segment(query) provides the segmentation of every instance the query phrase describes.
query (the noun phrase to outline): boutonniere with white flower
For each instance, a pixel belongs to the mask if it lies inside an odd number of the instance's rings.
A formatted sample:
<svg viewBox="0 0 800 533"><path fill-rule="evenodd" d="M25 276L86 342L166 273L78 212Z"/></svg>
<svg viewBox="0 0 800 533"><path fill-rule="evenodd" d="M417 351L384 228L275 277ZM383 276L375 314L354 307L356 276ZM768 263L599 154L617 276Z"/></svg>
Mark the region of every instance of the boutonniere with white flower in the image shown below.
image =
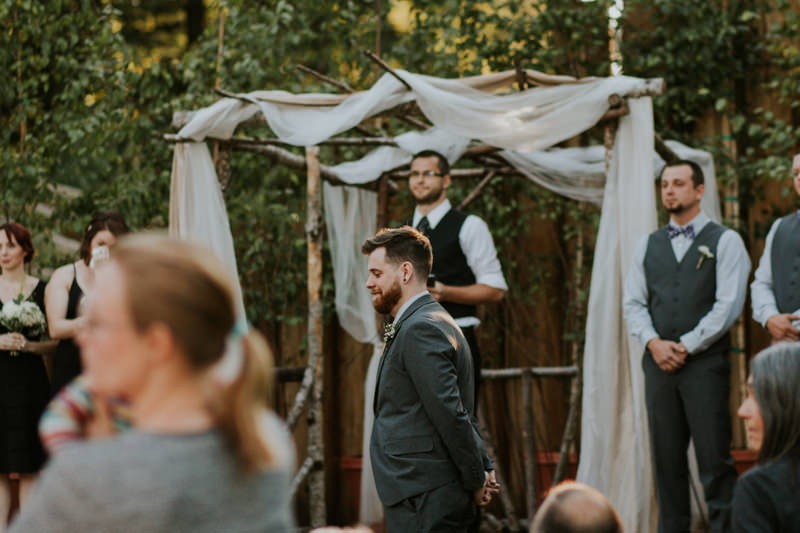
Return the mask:
<svg viewBox="0 0 800 533"><path fill-rule="evenodd" d="M395 337L396 331L395 322L384 324L384 334L383 338L385 343L389 342Z"/></svg>
<svg viewBox="0 0 800 533"><path fill-rule="evenodd" d="M700 269L705 259L710 259L708 260L714 259L714 255L706 245L702 245L698 247L699 254L700 252L700 257L696 265L696 269Z"/></svg>

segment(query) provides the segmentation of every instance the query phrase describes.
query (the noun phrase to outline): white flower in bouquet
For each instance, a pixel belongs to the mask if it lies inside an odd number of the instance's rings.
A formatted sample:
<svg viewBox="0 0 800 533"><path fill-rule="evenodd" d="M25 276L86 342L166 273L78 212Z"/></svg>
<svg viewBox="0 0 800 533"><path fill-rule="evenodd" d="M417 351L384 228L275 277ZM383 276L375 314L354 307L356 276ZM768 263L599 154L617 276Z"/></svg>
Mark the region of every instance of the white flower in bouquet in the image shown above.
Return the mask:
<svg viewBox="0 0 800 533"><path fill-rule="evenodd" d="M44 333L46 325L46 319L40 308L33 302L25 300L20 302L16 301L10 301L5 303L0 311L0 323L10 331L20 333L27 337L37 337Z"/></svg>

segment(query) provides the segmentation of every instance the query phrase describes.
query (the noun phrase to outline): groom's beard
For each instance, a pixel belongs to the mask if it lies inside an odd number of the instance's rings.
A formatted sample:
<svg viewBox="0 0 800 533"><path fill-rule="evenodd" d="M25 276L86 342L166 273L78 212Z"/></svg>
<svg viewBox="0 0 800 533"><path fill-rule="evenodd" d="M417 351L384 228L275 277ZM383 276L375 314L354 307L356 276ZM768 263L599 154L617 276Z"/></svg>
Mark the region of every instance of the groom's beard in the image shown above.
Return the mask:
<svg viewBox="0 0 800 533"><path fill-rule="evenodd" d="M373 305L376 311L382 314L389 314L402 297L402 291L399 282L395 281L386 292L381 291L377 294L373 294Z"/></svg>
<svg viewBox="0 0 800 533"><path fill-rule="evenodd" d="M670 207L665 208L668 213L673 215L677 215L681 214L690 209L693 206L689 206L679 203L678 203Z"/></svg>

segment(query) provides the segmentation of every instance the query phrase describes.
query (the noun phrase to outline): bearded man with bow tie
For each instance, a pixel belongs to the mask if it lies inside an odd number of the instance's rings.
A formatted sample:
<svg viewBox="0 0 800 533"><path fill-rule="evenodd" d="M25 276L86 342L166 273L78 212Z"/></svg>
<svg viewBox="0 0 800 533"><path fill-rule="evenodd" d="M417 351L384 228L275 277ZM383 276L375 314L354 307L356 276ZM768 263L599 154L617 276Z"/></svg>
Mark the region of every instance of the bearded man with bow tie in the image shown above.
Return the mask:
<svg viewBox="0 0 800 533"><path fill-rule="evenodd" d="M712 532L727 532L733 487L737 476L730 453L731 421L729 408L730 376L730 328L742 312L750 266L749 256L738 233L711 221L699 208L705 185L702 170L692 161L680 160L666 164L659 177L662 202L670 216L669 225L650 234L639 243L624 286L624 316L630 333L646 347L642 362L645 379L645 394L659 509L659 533L690 531L691 513L687 448L692 438L709 513Z"/></svg>

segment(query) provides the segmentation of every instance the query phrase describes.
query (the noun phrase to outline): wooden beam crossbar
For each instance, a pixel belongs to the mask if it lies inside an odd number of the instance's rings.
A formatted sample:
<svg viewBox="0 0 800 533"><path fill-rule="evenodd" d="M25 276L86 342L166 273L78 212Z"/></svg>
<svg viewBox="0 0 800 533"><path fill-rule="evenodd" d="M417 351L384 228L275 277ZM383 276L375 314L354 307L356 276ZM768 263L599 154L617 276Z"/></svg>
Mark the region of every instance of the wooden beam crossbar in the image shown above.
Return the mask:
<svg viewBox="0 0 800 533"><path fill-rule="evenodd" d="M301 64L297 64L295 68L318 79L335 87L347 93L352 93L356 91L347 84L319 72L311 68Z"/></svg>
<svg viewBox="0 0 800 533"><path fill-rule="evenodd" d="M457 209L461 210L465 209L469 203L470 203L477 197L496 174L495 170L489 170L486 175L481 181L459 205Z"/></svg>
<svg viewBox="0 0 800 533"><path fill-rule="evenodd" d="M371 51L365 49L363 52L366 56L399 81L410 91L413 90L410 84L404 79L395 71L382 59Z"/></svg>
<svg viewBox="0 0 800 533"><path fill-rule="evenodd" d="M317 143L319 145L344 146L379 146L386 145L397 146L396 140L392 137L386 137L376 136L374 137L336 137ZM211 137L206 137L203 141L211 141L231 145L262 145L295 146L277 138L252 137L242 136L237 136L226 139ZM163 138L169 142L177 143L198 142L190 138L181 137L175 134L164 134Z"/></svg>

